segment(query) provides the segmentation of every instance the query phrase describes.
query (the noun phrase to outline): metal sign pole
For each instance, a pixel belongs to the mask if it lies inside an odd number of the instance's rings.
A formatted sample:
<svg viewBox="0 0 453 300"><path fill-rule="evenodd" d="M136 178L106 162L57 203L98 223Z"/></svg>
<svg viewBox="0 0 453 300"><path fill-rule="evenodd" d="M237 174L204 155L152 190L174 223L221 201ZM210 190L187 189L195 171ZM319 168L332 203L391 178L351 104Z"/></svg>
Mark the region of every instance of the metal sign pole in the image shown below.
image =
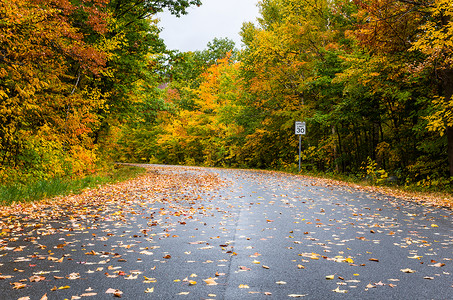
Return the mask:
<svg viewBox="0 0 453 300"><path fill-rule="evenodd" d="M299 174L301 171L301 139L302 135L299 135Z"/></svg>
<svg viewBox="0 0 453 300"><path fill-rule="evenodd" d="M304 122L295 121L295 134L298 135L299 135L299 174L301 170L301 137L306 134L306 123Z"/></svg>

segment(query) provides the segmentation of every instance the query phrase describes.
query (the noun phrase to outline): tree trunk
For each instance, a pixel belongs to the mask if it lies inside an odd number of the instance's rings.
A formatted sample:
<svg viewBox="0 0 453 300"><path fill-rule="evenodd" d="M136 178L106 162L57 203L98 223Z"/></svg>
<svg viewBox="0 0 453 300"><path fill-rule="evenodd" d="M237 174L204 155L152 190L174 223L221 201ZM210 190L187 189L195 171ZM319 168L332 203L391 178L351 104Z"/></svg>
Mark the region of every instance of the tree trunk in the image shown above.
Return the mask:
<svg viewBox="0 0 453 300"><path fill-rule="evenodd" d="M445 68L439 72L442 86L442 93L445 98L445 102L449 102L453 100L453 69L449 68ZM447 127L445 131L447 137L448 169L450 173L450 176L453 176L453 126L447 123Z"/></svg>
<svg viewBox="0 0 453 300"><path fill-rule="evenodd" d="M449 126L447 126L446 131L447 138L448 152L448 156L449 170L450 176L453 176L453 127Z"/></svg>
<svg viewBox="0 0 453 300"><path fill-rule="evenodd" d="M453 94L453 69L446 69L448 70L443 70L441 74L442 78L443 96L445 97L445 101L449 102L453 100L452 98ZM450 176L453 176L453 127L448 125L447 125L446 129L448 158L449 168L449 172Z"/></svg>

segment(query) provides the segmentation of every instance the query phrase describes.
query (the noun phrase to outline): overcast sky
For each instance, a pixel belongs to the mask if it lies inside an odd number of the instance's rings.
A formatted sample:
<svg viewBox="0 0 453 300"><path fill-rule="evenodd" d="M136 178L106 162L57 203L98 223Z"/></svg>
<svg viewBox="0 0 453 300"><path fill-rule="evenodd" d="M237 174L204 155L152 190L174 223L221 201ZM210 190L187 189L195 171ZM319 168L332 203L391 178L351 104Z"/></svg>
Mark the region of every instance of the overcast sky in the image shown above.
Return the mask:
<svg viewBox="0 0 453 300"><path fill-rule="evenodd" d="M188 14L178 18L167 12L157 15L161 20L158 27L163 28L160 35L164 40L168 48L172 50L179 50L182 52L200 50L206 49L206 44L216 38L229 38L235 42L237 49L241 47L241 39L239 35L243 22L252 22L256 23L256 19L259 15L259 11L256 5L259 0L202 0L203 4L199 7L189 7Z"/></svg>

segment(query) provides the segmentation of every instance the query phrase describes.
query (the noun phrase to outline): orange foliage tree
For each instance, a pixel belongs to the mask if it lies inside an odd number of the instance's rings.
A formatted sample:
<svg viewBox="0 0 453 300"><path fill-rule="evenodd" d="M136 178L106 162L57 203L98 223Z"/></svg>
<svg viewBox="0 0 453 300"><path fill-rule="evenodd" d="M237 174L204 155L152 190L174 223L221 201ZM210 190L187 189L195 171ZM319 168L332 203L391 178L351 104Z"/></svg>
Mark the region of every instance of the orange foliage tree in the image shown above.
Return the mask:
<svg viewBox="0 0 453 300"><path fill-rule="evenodd" d="M109 15L106 11L106 1L85 1L76 5L66 0L52 1L11 1L0 2L0 161L1 165L0 180L15 180L13 174L20 175L19 170L31 170L26 177L23 173L20 180L29 180L33 178L47 178L73 172L79 174L94 168L94 146L89 135L97 122L96 111L102 107L103 97L92 83L96 76L102 72L109 55L102 48L102 44L97 41L90 40L90 36L104 34L107 30ZM75 27L78 23L84 26Z"/></svg>
<svg viewBox="0 0 453 300"><path fill-rule="evenodd" d="M241 92L238 74L239 63L231 62L231 53L225 58L218 60L216 64L211 65L200 77L200 84L198 88L192 89L195 110L177 109L174 113L164 111L161 115L163 132L158 137L157 142L164 151L167 162L175 163L202 164L210 166L221 166L230 165L232 158L237 154L233 139L244 129L237 123L235 118L241 109L240 102ZM170 89L168 95L172 97L167 100L174 103L178 101L179 94Z"/></svg>

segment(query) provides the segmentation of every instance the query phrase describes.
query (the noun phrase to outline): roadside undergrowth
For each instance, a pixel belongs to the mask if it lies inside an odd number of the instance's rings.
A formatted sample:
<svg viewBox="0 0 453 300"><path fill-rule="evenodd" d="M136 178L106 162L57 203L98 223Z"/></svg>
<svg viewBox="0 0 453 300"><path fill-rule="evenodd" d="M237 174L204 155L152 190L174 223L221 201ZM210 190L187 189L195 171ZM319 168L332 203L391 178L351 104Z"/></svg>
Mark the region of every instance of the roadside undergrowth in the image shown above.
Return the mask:
<svg viewBox="0 0 453 300"><path fill-rule="evenodd" d="M88 188L95 188L101 185L124 181L135 177L146 172L145 168L134 166L116 165L113 169L107 172L87 176L82 178L70 179L56 178L49 180L43 180L26 184L21 184L17 183L8 185L0 186L0 205L10 205L21 202L30 202L58 196L65 196L71 194L77 194Z"/></svg>

